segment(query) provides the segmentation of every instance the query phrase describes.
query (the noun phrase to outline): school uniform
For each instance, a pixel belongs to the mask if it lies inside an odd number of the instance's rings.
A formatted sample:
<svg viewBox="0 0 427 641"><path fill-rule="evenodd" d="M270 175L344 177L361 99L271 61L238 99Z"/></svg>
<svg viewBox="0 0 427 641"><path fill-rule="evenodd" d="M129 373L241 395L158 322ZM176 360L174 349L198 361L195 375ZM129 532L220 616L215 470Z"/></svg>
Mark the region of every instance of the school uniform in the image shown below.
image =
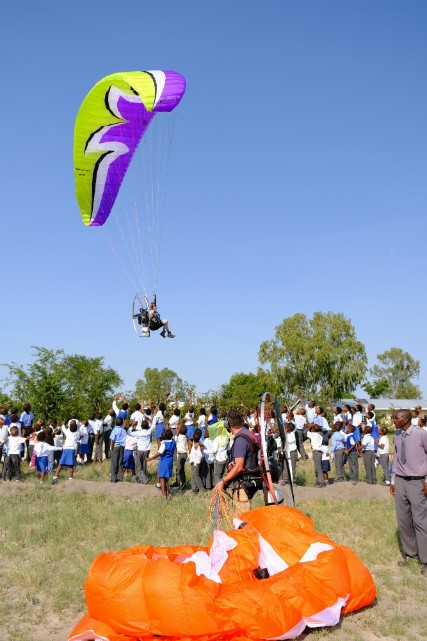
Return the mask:
<svg viewBox="0 0 427 641"><path fill-rule="evenodd" d="M160 460L157 471L159 478L171 479L173 472L173 466L174 456L176 449L176 443L174 439L170 440L163 440L161 443L158 451L160 455Z"/></svg>
<svg viewBox="0 0 427 641"><path fill-rule="evenodd" d="M295 483L296 475L296 467L298 451L297 450L297 442L296 438L297 434L296 428L294 431L286 433L286 438L288 446L289 455L290 459L289 464L290 462L293 483ZM282 478L285 483L290 483L288 472L288 468L285 462L284 464Z"/></svg>
<svg viewBox="0 0 427 641"><path fill-rule="evenodd" d="M34 447L34 453L36 457L36 467L37 471L45 474L52 470L49 469L49 453L52 452L53 453L57 448L48 444L44 442L38 442Z"/></svg>
<svg viewBox="0 0 427 641"><path fill-rule="evenodd" d="M137 448L137 443L135 435L129 430L126 435L125 447L123 455L123 467L126 469L131 469L134 473L135 467L134 452Z"/></svg>
<svg viewBox="0 0 427 641"><path fill-rule="evenodd" d="M307 432L307 436L311 442L316 479L316 485L319 487L325 485L322 468L322 456L323 436L321 432L312 432Z"/></svg>
<svg viewBox="0 0 427 641"><path fill-rule="evenodd" d="M228 451L229 443L230 439L227 432L227 434L221 434L216 437L213 442L214 458L214 486L221 481L225 471L227 465L228 457Z"/></svg>
<svg viewBox="0 0 427 641"><path fill-rule="evenodd" d="M362 447L364 463L366 474L366 482L369 484L376 484L375 456L375 443L373 438L371 434L365 434L362 438Z"/></svg>
<svg viewBox="0 0 427 641"><path fill-rule="evenodd" d="M111 436L111 440L114 444L111 455L110 472L110 478L111 482L116 482L123 481L123 457L126 441L126 430L121 426L116 426L112 431Z"/></svg>
<svg viewBox="0 0 427 641"><path fill-rule="evenodd" d="M349 464L350 480L354 483L359 482L358 450L357 452L356 442L353 433L347 436L346 443L346 449L349 450L351 446L353 448L347 455L347 460Z"/></svg>
<svg viewBox="0 0 427 641"><path fill-rule="evenodd" d="M202 480L205 489L210 490L213 488L214 462L215 453L213 447L213 442L210 438L206 438L203 443L203 459L201 464L200 473Z"/></svg>
<svg viewBox="0 0 427 641"><path fill-rule="evenodd" d="M20 467L21 463L21 446L25 444L26 440L25 438L18 436L9 436L7 443L8 443L8 465L6 475L8 480L11 480L13 474L15 476L17 481L22 480Z"/></svg>
<svg viewBox="0 0 427 641"><path fill-rule="evenodd" d="M304 415L296 414L294 418L295 428L295 433L297 450L303 460L307 460L308 458L307 454L306 454L303 442L304 440L304 431L306 424L306 419Z"/></svg>
<svg viewBox="0 0 427 641"><path fill-rule="evenodd" d="M177 446L176 450L177 452L177 462L176 479L176 483L179 487L183 488L186 484L185 464L188 458L188 440L186 434L178 434L175 439Z"/></svg>
<svg viewBox="0 0 427 641"><path fill-rule="evenodd" d="M87 430L87 426L81 425L79 429L80 440L79 443L79 453L81 456L88 455L89 453L89 435Z"/></svg>
<svg viewBox="0 0 427 641"><path fill-rule="evenodd" d="M334 460L336 471L335 482L341 482L345 480L344 471L344 453L345 447L342 441L346 440L345 434L341 431L333 432L331 442L331 446L329 450L329 453L334 456Z"/></svg>
<svg viewBox="0 0 427 641"><path fill-rule="evenodd" d="M136 430L131 430L136 439L136 448L133 452L136 470L140 483L146 484L148 483L147 474L147 462L146 460L149 456L151 444L151 437L153 429L154 429L152 424L148 429L142 429L139 425Z"/></svg>
<svg viewBox="0 0 427 641"><path fill-rule="evenodd" d="M187 413L185 417L185 423L184 423L187 429L187 439L189 440L193 440L195 427L194 424L194 418L192 413Z"/></svg>
<svg viewBox="0 0 427 641"><path fill-rule="evenodd" d="M191 449L189 458L191 467L192 474L191 481L191 488L194 494L195 493L204 491L204 489L201 478L199 473L200 465L203 457L202 450L199 444L193 444Z"/></svg>
<svg viewBox="0 0 427 641"><path fill-rule="evenodd" d="M76 465L76 451L78 446L78 442L80 435L78 430L75 432L71 432L69 428L63 427L62 431L65 437L65 440L63 446L63 451L58 465L64 466L73 467Z"/></svg>
<svg viewBox="0 0 427 641"><path fill-rule="evenodd" d="M379 446L382 445L385 447L378 447L377 453L378 457L378 461L384 473L384 481L388 486L390 483L390 475L389 452L389 440L386 434L379 438Z"/></svg>
<svg viewBox="0 0 427 641"><path fill-rule="evenodd" d="M154 438L157 439L161 438L162 435L165 429L164 418L163 413L159 410L156 414L153 420L153 424L155 428L154 434Z"/></svg>

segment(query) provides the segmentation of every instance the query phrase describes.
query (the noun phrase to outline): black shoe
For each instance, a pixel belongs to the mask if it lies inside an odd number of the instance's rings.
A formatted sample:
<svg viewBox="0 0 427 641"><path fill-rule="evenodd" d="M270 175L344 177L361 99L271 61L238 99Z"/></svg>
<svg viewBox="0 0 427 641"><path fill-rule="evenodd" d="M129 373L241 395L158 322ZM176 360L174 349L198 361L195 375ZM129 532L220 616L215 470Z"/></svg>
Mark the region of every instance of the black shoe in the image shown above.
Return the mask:
<svg viewBox="0 0 427 641"><path fill-rule="evenodd" d="M409 564L409 559L408 557L404 555L402 558L403 559L396 564L400 567L403 567Z"/></svg>
<svg viewBox="0 0 427 641"><path fill-rule="evenodd" d="M175 337L174 333L173 335L172 332L169 331L167 335L168 338L175 338Z"/></svg>
<svg viewBox="0 0 427 641"><path fill-rule="evenodd" d="M160 335L164 338L166 337L166 333L165 330L162 330L160 333Z"/></svg>

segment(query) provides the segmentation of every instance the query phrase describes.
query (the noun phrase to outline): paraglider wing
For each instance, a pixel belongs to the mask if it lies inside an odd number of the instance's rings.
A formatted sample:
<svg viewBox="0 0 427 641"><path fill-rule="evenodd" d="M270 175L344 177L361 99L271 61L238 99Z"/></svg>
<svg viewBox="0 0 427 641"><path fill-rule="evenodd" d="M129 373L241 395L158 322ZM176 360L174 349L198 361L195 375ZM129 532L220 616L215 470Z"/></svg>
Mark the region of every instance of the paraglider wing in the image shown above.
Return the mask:
<svg viewBox="0 0 427 641"><path fill-rule="evenodd" d="M74 167L77 199L84 223L89 226L102 226L110 214L126 172L140 141L156 113L166 111L172 111L180 101L185 91L185 79L178 73L171 71L138 71L113 74L104 78L96 84L83 101L76 120L74 139Z"/></svg>

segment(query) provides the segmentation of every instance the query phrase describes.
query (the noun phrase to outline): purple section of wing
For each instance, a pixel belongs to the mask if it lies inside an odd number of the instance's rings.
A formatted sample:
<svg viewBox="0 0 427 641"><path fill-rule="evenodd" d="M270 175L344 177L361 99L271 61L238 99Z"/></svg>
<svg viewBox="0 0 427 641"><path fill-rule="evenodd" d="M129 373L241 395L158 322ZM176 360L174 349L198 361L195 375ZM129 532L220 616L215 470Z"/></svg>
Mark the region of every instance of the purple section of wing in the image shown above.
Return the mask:
<svg viewBox="0 0 427 641"><path fill-rule="evenodd" d="M154 109L152 110L155 112L168 112L173 110L181 100L186 88L186 80L179 74L172 71L164 71L166 78L165 86L161 96Z"/></svg>
<svg viewBox="0 0 427 641"><path fill-rule="evenodd" d="M118 110L126 122L111 126L101 138L100 143L105 146L106 152L114 153L114 143L126 144L129 151L120 155L111 162L108 153L98 161L97 171L94 177L99 184L105 184L102 196L96 215L91 222L89 226L100 226L104 224L108 217L114 204L124 177L134 154L145 131L157 112L168 112L173 110L182 98L186 86L185 79L178 73L171 71L164 71L166 78L165 85L162 93L152 112L148 112L143 103L130 102L123 97L119 98L117 105Z"/></svg>
<svg viewBox="0 0 427 641"><path fill-rule="evenodd" d="M130 151L119 156L110 164L103 165L103 161L99 161L96 179L104 181L104 189L99 207L95 218L91 221L90 226L99 226L104 224L110 213L131 160L144 133L155 114L148 112L142 103L129 102L120 96L118 103L118 110L126 121L113 126L103 135L100 142L108 147L108 143L118 142L127 146ZM108 154L105 158L104 163L108 163Z"/></svg>

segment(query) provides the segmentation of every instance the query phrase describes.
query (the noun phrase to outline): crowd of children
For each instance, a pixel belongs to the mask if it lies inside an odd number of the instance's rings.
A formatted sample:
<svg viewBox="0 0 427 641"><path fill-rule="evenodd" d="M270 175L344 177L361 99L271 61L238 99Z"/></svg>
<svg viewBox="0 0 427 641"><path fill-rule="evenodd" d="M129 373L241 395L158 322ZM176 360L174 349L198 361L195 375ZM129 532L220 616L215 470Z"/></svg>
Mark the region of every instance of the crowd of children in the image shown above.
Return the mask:
<svg viewBox="0 0 427 641"><path fill-rule="evenodd" d="M156 483L166 501L170 498L169 480L175 477L172 487L183 489L187 486L186 464L190 464L192 493L208 492L222 479L227 465L230 446L230 433L224 428L218 429L219 420L227 420L225 411L219 418L217 407L212 406L209 411L201 407L196 420L194 407L190 406L185 416L181 418L181 411L176 405L169 417L167 403L160 403L158 407L137 403L130 414L129 405L123 395L117 395L105 416L100 412L87 419L79 419L76 414L60 424L53 418L47 426L42 419L35 420L29 403L24 406L21 412L16 408L0 407L0 459L3 463L1 479L8 481L22 482L21 462L24 458L31 468L37 471L39 480L43 482L47 474L52 474L52 483L56 483L63 467L68 467L68 478L72 480L76 466L99 462L107 458L110 462L110 482L122 482L128 473L134 483L148 484L147 462L158 459ZM346 481L345 466L348 465L349 479L353 484L359 483L359 459L363 460L367 484L377 483L376 466L383 470L383 484L390 485L390 459L388 431L386 427L376 425L375 406L369 404L366 409L360 404L329 407L334 416L330 427L326 411L312 401L300 401L295 407L281 407L281 417L286 430L291 474L295 482L297 471L297 461L308 459L304 444L310 441L317 488L321 488L328 484L332 461L335 466L334 483ZM270 454L278 460L282 458L282 443L276 418L272 411L268 418L268 431L274 446ZM257 434L260 420L259 410L245 408L245 422L247 427ZM427 429L426 420L413 410L413 423ZM285 465L280 479L283 484L291 482ZM151 453L153 441L157 441L157 452Z"/></svg>

